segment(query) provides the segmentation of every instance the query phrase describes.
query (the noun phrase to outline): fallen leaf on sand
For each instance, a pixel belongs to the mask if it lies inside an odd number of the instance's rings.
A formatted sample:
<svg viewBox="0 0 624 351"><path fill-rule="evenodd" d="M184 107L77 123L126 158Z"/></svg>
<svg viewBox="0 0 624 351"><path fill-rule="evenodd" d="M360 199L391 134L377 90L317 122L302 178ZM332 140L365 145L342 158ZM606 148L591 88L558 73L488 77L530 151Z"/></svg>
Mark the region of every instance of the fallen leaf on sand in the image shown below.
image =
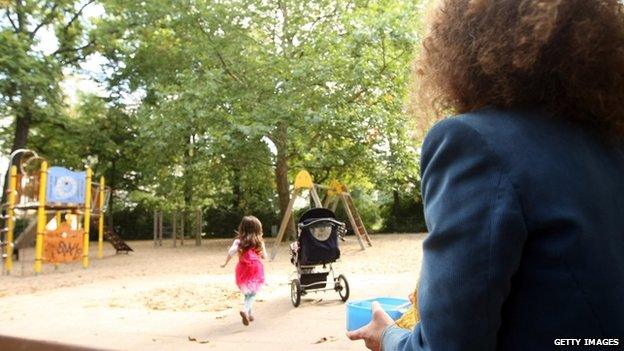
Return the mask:
<svg viewBox="0 0 624 351"><path fill-rule="evenodd" d="M326 342L332 342L337 340L337 337L333 336L329 336L331 337L323 337L316 341L314 344L318 344Z"/></svg>
<svg viewBox="0 0 624 351"><path fill-rule="evenodd" d="M200 344L205 344L209 343L209 340L199 340L196 338L189 336L188 335L188 340L194 342L196 342Z"/></svg>

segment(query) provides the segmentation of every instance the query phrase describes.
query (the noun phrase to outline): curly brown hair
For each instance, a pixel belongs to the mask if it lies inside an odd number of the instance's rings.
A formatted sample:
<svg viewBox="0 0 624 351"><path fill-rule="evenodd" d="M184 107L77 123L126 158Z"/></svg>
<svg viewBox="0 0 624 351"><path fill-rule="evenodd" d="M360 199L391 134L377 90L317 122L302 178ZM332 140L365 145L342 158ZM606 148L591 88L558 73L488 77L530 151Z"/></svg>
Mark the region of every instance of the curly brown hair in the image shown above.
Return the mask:
<svg viewBox="0 0 624 351"><path fill-rule="evenodd" d="M543 107L555 116L580 122L618 139L624 137L624 18L623 5L617 0L441 0L431 17L430 29L423 42L423 46L414 68L415 88L413 102L418 110L433 111L436 118L448 113L465 113L488 106L500 108Z"/></svg>

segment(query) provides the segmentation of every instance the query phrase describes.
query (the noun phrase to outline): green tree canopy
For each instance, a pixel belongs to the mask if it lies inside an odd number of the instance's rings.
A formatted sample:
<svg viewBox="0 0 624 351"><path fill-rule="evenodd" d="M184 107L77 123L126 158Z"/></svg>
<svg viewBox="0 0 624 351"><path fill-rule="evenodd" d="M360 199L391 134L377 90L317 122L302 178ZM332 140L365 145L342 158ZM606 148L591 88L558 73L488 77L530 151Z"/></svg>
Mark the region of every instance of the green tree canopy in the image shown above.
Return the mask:
<svg viewBox="0 0 624 351"><path fill-rule="evenodd" d="M65 1L1 0L5 14L0 23L0 114L15 120L0 136L6 150L27 146L43 152L52 162L76 168L89 164L115 188L116 210L131 211L134 207L172 209L208 208L215 217L255 212L273 223L289 202L291 180L300 169L307 169L320 184L338 179L352 187L368 223L379 222L383 205L389 202L393 218L399 217L404 199L418 200L417 143L412 136L412 123L405 110L410 64L420 28L420 1L396 0L294 0L256 1L160 0L142 1L100 0ZM68 107L59 83L94 51L105 58L104 96L82 94L76 104ZM84 10L95 5L103 7L102 17L86 21ZM42 49L42 38L55 38L54 50Z"/></svg>

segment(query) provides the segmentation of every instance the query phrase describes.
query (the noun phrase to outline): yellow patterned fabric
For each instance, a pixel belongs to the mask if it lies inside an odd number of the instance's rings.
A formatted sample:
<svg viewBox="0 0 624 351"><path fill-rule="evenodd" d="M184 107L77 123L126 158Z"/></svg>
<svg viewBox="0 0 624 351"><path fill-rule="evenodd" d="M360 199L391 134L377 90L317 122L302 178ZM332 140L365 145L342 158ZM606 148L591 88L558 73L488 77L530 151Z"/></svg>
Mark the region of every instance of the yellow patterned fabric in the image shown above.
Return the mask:
<svg viewBox="0 0 624 351"><path fill-rule="evenodd" d="M412 304L408 310L396 321L396 325L401 328L409 330L412 330L419 321L420 317L418 310L417 295L417 291L414 291L413 295L413 299Z"/></svg>

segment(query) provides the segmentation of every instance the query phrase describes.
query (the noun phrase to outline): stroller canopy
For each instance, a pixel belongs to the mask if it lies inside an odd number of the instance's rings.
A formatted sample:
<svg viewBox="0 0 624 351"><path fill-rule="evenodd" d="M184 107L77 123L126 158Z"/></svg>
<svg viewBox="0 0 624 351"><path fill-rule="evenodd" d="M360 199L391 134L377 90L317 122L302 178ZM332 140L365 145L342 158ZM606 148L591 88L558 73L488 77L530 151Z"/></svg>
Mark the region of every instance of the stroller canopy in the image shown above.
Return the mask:
<svg viewBox="0 0 624 351"><path fill-rule="evenodd" d="M325 208L313 208L307 211L300 217L299 222L301 224L306 221L308 221L312 219L327 218L336 219L336 216L333 211L330 210Z"/></svg>
<svg viewBox="0 0 624 351"><path fill-rule="evenodd" d="M340 257L340 251L338 247L338 232L345 224L336 220L336 216L331 210L323 208L315 208L307 211L301 216L298 226L300 230L299 243L299 248L300 252L299 259L299 263L305 265L310 265L323 264L333 262Z"/></svg>

